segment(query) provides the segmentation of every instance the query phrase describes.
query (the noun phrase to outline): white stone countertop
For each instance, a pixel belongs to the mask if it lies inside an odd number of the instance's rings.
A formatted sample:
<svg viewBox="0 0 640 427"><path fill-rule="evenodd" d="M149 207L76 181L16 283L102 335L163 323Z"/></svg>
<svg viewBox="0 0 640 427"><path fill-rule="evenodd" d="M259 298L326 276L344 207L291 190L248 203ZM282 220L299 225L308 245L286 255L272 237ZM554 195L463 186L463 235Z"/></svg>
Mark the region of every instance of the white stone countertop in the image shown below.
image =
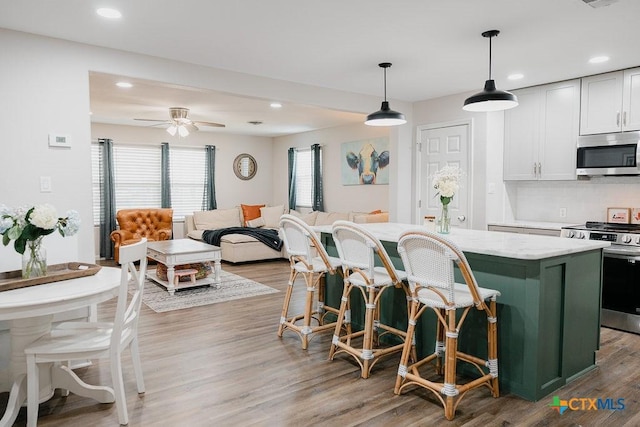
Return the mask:
<svg viewBox="0 0 640 427"><path fill-rule="evenodd" d="M548 236L491 231L463 229L452 227L451 233L444 236L465 252L517 259L532 260L537 260L603 248L610 246L609 242L590 240L580 240ZM374 223L370 224L357 224L370 232L381 241L397 242L402 233L409 230L426 230L426 228L418 225L395 223ZM324 232L331 233L331 225L313 227L316 232L320 233Z"/></svg>
<svg viewBox="0 0 640 427"><path fill-rule="evenodd" d="M546 229L559 230L563 227L579 225L585 225L583 224L570 223L552 222L539 221L517 220L513 220L506 222L489 222L488 225L502 226L511 227L520 227L529 228Z"/></svg>

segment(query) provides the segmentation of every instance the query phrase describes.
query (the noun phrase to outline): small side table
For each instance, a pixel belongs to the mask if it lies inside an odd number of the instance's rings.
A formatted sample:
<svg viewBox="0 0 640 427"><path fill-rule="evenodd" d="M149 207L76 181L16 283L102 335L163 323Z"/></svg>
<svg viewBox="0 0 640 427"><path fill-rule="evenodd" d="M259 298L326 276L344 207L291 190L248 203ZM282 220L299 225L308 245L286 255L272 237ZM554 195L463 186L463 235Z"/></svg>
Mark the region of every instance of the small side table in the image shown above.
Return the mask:
<svg viewBox="0 0 640 427"><path fill-rule="evenodd" d="M148 242L147 247L147 256L152 259L167 266L167 281L158 278L155 271L147 271L147 277L166 288L170 295L174 295L176 289L190 288L196 286L209 285L217 288L220 284L221 260L221 249L217 246L206 244L206 243L187 238L181 239L152 242ZM196 281L179 283L175 282L176 274L175 266L178 265L202 262L214 261L214 280L208 277Z"/></svg>

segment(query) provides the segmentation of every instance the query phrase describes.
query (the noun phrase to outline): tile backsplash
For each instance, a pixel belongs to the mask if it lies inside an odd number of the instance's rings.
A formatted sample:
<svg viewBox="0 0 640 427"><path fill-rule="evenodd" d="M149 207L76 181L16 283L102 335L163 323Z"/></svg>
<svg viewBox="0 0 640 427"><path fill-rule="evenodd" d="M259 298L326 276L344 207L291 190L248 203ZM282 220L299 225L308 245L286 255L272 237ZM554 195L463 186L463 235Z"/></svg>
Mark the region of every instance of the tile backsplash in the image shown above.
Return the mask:
<svg viewBox="0 0 640 427"><path fill-rule="evenodd" d="M583 223L587 221L606 221L608 207L640 208L640 177L594 177L589 180L565 181L508 182L506 184L514 217L519 220ZM560 217L561 208L566 208L566 217Z"/></svg>

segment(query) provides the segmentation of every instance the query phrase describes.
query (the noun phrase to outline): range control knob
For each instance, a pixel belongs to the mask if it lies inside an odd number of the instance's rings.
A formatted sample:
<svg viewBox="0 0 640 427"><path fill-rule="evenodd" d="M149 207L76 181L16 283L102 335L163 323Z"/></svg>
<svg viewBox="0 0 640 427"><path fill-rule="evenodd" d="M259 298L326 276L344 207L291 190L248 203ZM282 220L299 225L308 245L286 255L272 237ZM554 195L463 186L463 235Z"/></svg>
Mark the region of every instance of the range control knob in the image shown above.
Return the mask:
<svg viewBox="0 0 640 427"><path fill-rule="evenodd" d="M622 242L626 244L627 244L631 243L632 239L632 237L628 235L624 235L622 238Z"/></svg>
<svg viewBox="0 0 640 427"><path fill-rule="evenodd" d="M567 237L569 238L573 238L575 236L575 232L574 231L570 231L567 233Z"/></svg>
<svg viewBox="0 0 640 427"><path fill-rule="evenodd" d="M584 233L580 231L576 232L576 233L575 237L579 239L584 239L585 237Z"/></svg>
<svg viewBox="0 0 640 427"><path fill-rule="evenodd" d="M636 245L640 245L640 236L638 237L636 237L635 241Z"/></svg>

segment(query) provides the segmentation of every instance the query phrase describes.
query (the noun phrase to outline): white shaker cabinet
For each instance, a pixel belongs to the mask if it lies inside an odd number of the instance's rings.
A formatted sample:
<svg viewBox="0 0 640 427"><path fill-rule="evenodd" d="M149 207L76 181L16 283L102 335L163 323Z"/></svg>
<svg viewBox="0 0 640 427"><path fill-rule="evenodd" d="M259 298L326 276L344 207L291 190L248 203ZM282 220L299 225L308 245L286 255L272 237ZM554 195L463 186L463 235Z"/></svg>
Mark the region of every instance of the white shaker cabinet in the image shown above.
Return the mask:
<svg viewBox="0 0 640 427"><path fill-rule="evenodd" d="M576 143L579 130L580 100L580 80L572 80L513 91L517 95L519 102L518 107L505 111L504 160L504 180L576 180Z"/></svg>
<svg viewBox="0 0 640 427"><path fill-rule="evenodd" d="M582 78L582 89L580 133L581 135L640 130L640 67Z"/></svg>

